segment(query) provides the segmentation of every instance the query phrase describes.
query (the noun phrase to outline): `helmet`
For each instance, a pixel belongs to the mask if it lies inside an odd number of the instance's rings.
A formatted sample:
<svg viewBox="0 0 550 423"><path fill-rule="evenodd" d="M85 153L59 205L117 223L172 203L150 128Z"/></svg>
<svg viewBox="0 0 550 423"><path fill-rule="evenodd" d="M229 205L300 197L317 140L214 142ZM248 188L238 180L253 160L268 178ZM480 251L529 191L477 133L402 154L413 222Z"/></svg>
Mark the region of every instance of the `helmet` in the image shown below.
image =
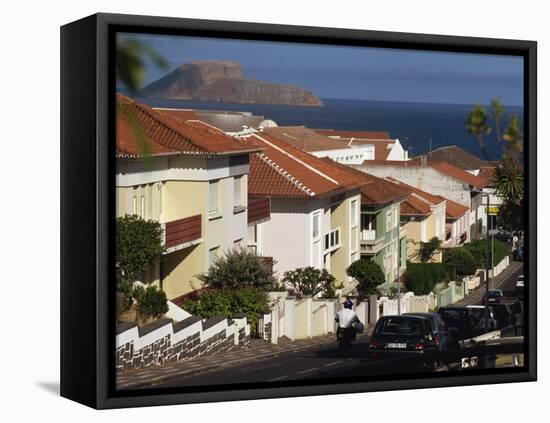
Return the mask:
<svg viewBox="0 0 550 423"><path fill-rule="evenodd" d="M352 309L353 303L350 299L347 299L344 303L344 308L348 309Z"/></svg>

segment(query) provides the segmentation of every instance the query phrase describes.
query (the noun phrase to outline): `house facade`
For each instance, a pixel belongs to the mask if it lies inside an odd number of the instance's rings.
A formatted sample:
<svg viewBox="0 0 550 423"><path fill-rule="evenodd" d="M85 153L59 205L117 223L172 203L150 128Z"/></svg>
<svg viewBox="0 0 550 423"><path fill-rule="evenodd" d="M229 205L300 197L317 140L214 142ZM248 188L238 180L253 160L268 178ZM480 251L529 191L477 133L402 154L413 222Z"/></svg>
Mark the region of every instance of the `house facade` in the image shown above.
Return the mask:
<svg viewBox="0 0 550 423"><path fill-rule="evenodd" d="M202 286L195 275L206 272L217 256L234 247L246 248L248 231L248 186L249 154L260 150L240 143L199 121L188 121L189 116L185 114L164 113L119 95L117 99L118 110L116 144L116 216L136 215L144 219L158 221L162 227L166 253L160 262L143 275L143 281L155 284L165 291L168 298L174 299ZM133 129L137 124L146 139L148 152L143 151L142 140L137 138Z"/></svg>
<svg viewBox="0 0 550 423"><path fill-rule="evenodd" d="M429 193L437 195L469 208L470 239L479 239L484 235L486 227L486 214L481 192L488 186L489 180L484 177L475 175L445 162L435 162L427 160L425 155L405 162L393 161L371 161L355 167L361 170L383 178L390 177Z"/></svg>
<svg viewBox="0 0 550 423"><path fill-rule="evenodd" d="M339 283L344 285L344 291L353 289L350 278L346 275L346 268L360 257L359 231L361 202L360 187L367 182L361 175L309 154L267 133L254 133L243 138L248 142L262 149L261 153L251 155L250 164L249 193L251 198L269 197L271 202L271 215L269 221L262 223L249 231L248 246L254 246L263 255L275 257L274 269L281 278L285 271L308 266L327 269L333 274Z"/></svg>

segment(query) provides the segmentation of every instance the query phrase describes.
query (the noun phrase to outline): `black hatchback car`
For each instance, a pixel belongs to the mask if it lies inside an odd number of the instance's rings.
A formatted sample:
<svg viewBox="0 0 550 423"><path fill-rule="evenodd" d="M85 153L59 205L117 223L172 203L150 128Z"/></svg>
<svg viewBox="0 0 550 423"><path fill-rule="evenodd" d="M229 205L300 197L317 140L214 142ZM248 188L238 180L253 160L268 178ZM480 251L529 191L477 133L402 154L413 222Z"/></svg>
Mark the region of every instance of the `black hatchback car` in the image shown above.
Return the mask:
<svg viewBox="0 0 550 423"><path fill-rule="evenodd" d="M369 344L369 354L371 358L385 357L395 355L423 354L429 352L436 352L439 348L435 335L432 329L431 319L429 316L413 315L398 315L394 316L384 316L379 319L372 334Z"/></svg>

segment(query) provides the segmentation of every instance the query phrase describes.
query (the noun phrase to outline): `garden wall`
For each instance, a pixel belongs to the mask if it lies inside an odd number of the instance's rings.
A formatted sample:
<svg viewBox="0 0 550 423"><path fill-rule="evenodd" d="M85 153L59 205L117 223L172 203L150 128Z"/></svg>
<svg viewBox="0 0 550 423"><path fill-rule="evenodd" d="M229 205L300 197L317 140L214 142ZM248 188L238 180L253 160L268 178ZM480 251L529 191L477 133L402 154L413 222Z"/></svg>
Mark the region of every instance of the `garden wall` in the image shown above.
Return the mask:
<svg viewBox="0 0 550 423"><path fill-rule="evenodd" d="M244 316L232 319L221 316L202 320L197 317L191 316L174 324L172 319L165 318L157 320L143 327L139 327L133 323L123 323L118 325L116 339L116 367L118 371L123 371L151 366L177 362L194 358L201 356L238 349L246 348L250 342L250 327Z"/></svg>

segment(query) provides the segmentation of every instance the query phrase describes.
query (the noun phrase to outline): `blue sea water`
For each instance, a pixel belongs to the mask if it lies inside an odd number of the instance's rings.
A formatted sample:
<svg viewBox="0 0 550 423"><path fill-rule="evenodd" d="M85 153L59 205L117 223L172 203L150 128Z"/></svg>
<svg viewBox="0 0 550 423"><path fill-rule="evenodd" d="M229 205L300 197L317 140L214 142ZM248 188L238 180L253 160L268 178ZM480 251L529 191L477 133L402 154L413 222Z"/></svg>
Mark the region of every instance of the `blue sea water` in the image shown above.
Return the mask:
<svg viewBox="0 0 550 423"><path fill-rule="evenodd" d="M310 128L386 131L394 138L398 138L411 155L418 155L445 145L457 145L482 158L479 145L472 135L467 132L465 125L466 118L473 105L467 105L369 101L330 99L323 99L325 107L306 107L254 104L213 103L137 98L135 99L154 107L190 108L197 109L247 111L274 120L279 125L303 125ZM485 137L486 148L492 160L498 160L502 155L501 147L497 141L493 133ZM517 114L523 122L523 108L518 106L507 107L501 125L504 129L507 119L513 114ZM490 120L489 125L494 126Z"/></svg>

